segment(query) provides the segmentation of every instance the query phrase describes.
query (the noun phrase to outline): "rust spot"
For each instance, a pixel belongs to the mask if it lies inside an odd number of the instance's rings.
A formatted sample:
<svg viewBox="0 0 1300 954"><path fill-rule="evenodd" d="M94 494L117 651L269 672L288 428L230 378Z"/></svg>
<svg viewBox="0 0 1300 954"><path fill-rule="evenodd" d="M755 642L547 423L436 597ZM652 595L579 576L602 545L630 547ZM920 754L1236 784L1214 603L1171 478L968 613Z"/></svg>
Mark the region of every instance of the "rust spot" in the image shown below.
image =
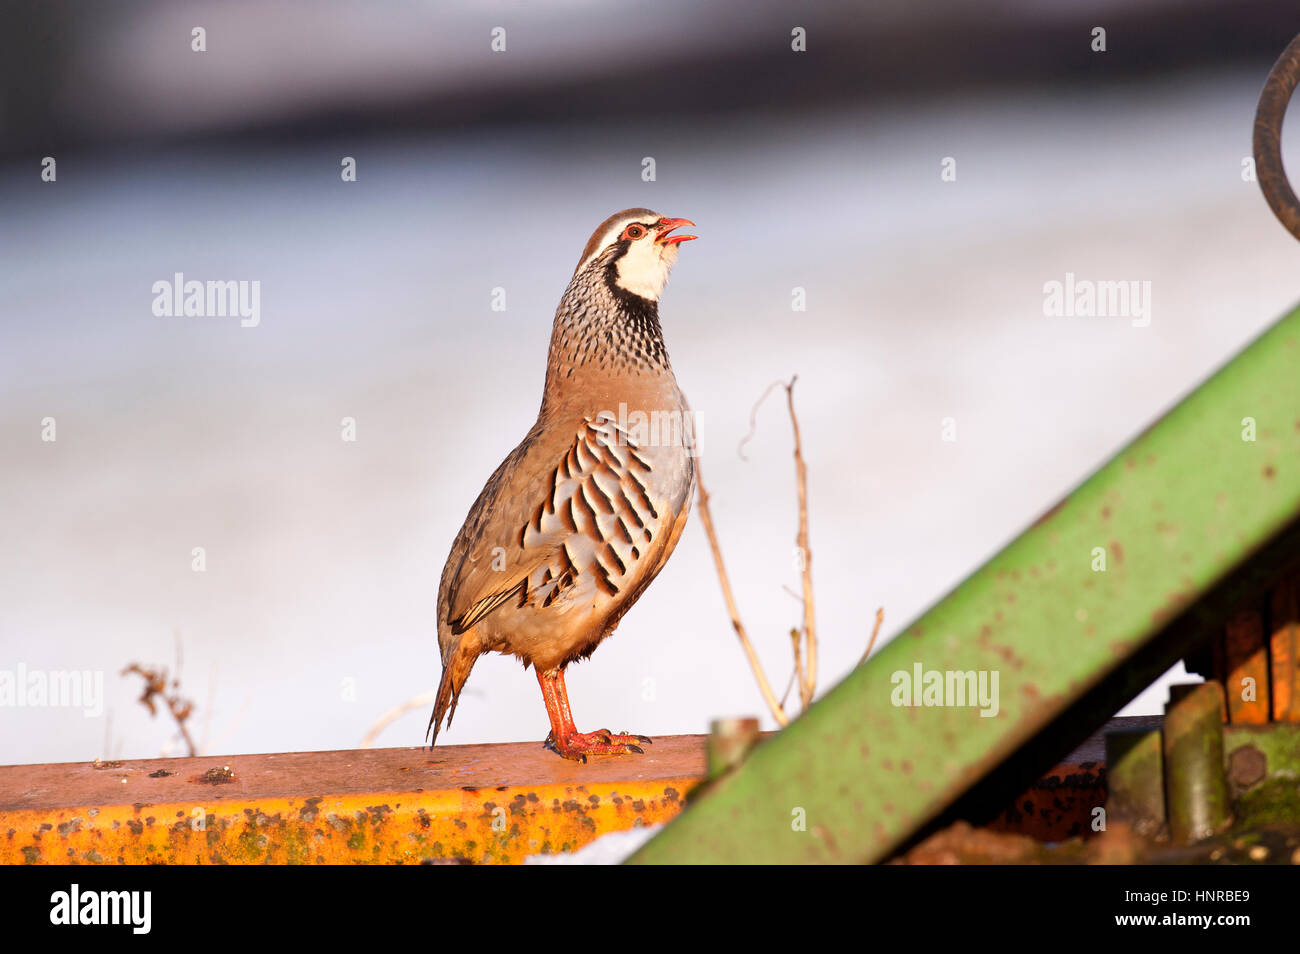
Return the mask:
<svg viewBox="0 0 1300 954"><path fill-rule="evenodd" d="M1117 541L1111 541L1109 547L1114 557L1115 563L1122 563L1124 559L1124 553L1122 545Z"/></svg>
<svg viewBox="0 0 1300 954"><path fill-rule="evenodd" d="M1007 645L1001 645L992 647L994 651L1010 665L1014 668L1018 669L1023 668L1023 661L1015 653L1011 646Z"/></svg>
<svg viewBox="0 0 1300 954"><path fill-rule="evenodd" d="M832 855L838 856L839 852L837 843L829 829L824 826L819 824L814 826L811 831L823 844Z"/></svg>
<svg viewBox="0 0 1300 954"><path fill-rule="evenodd" d="M1266 480L1272 480L1276 475L1276 470L1271 464L1265 466L1263 470L1263 475Z"/></svg>

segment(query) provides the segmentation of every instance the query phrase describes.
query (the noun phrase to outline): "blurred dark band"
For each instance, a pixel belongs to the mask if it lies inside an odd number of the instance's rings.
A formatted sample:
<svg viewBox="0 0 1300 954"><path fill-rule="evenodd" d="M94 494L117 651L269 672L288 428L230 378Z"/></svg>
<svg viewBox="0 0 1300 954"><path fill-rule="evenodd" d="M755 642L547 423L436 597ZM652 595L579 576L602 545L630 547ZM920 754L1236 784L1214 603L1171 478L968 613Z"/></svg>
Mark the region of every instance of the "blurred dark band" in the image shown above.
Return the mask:
<svg viewBox="0 0 1300 954"><path fill-rule="evenodd" d="M940 95L985 86L1041 86L1080 80L1114 82L1179 70L1267 63L1296 30L1295 3L1272 0L1153 0L1149 2L1032 0L987 4L942 0L921 4L894 2L831 2L804 9L785 0L706 0L648 5L540 3L508 11L404 4L378 8L272 0L259 3L55 0L9 0L0 11L0 156L210 137L298 138L407 129L418 130L624 116L720 116L742 110L793 111L908 95ZM788 50L796 26L806 29L807 53L773 58L773 50ZM509 33L508 55L489 52L489 32L499 22ZM1107 30L1107 54L1098 57L1088 45L1091 30ZM207 52L190 51L190 30L197 25L207 30Z"/></svg>

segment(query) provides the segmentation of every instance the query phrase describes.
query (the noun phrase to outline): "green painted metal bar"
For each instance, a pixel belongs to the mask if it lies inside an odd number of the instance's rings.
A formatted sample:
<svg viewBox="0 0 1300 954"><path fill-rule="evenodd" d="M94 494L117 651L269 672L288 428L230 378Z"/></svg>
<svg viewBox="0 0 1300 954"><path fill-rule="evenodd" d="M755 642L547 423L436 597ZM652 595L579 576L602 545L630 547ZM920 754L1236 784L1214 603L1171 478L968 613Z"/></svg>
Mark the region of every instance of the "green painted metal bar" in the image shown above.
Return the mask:
<svg viewBox="0 0 1300 954"><path fill-rule="evenodd" d="M879 862L1053 726L1095 716L1097 722L1192 647L1188 644L1222 611L1218 594L1260 577L1259 563L1295 553L1300 516L1300 314L1297 308L1247 348L787 728L756 747L741 767L712 783L688 809L630 859L634 863ZM997 674L997 714L985 717L978 706L901 705L901 689L919 669L924 674L980 673Z"/></svg>

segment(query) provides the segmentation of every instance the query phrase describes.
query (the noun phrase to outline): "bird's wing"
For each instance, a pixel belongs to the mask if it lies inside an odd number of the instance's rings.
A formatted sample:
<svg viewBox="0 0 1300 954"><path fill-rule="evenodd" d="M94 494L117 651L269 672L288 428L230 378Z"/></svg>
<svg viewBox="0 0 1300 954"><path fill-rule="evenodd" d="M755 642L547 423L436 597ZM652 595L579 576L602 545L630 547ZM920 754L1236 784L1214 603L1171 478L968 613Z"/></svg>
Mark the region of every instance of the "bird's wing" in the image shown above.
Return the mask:
<svg viewBox="0 0 1300 954"><path fill-rule="evenodd" d="M440 612L452 635L459 635L510 601L545 608L581 581L614 596L637 574L638 565L661 535L664 502L653 499L647 478L652 464L612 416L601 415L583 420L559 440L544 441L538 428L506 459L486 485L458 537L444 574Z"/></svg>

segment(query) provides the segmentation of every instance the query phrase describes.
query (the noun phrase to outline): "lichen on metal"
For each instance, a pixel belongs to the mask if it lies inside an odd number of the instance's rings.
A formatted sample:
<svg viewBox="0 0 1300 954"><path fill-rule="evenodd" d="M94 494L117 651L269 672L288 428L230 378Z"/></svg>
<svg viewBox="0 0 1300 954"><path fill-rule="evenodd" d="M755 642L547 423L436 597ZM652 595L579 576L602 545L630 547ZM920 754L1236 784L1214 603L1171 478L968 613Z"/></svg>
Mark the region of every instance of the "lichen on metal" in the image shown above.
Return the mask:
<svg viewBox="0 0 1300 954"><path fill-rule="evenodd" d="M1225 769L1223 733L1225 705L1223 685L1216 681L1208 681L1201 684L1171 687L1171 699L1162 731L1166 811L1171 839L1177 844L1188 844L1208 838L1227 827L1231 816Z"/></svg>
<svg viewBox="0 0 1300 954"><path fill-rule="evenodd" d="M1300 497L1300 310L1284 317L907 629L778 734L758 745L740 767L721 780L632 858L633 862L864 862L884 860L976 783L1076 707L1097 698L1107 706L1088 731L1224 621L1216 596L1229 588L1250 583L1258 563L1294 548ZM977 706L898 705L895 690L919 664L923 673L998 673L997 714L985 716Z"/></svg>
<svg viewBox="0 0 1300 954"><path fill-rule="evenodd" d="M1148 836L1157 834L1166 823L1162 730L1145 728L1109 733L1106 738L1106 761L1108 788L1106 808L1107 822L1120 822L1130 825L1140 834Z"/></svg>

